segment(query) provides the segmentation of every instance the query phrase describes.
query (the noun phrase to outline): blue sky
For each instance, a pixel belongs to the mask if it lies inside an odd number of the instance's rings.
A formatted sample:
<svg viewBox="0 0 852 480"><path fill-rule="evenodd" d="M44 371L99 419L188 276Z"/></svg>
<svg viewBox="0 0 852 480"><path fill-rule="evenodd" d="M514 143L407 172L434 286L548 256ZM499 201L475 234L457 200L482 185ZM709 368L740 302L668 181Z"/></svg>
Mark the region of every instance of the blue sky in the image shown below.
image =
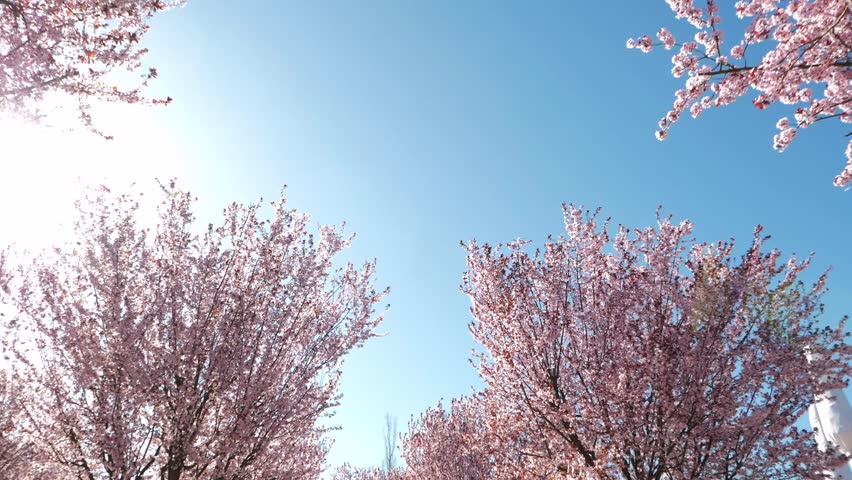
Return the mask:
<svg viewBox="0 0 852 480"><path fill-rule="evenodd" d="M347 257L356 260L378 257L379 285L391 285L390 312L380 330L388 335L370 342L347 360L342 386L343 400L333 421L343 429L335 433L329 464L379 465L382 452L381 431L385 412L398 417L401 425L438 401L469 392L479 381L467 361L474 345L467 331L469 301L458 291L465 260L459 241L473 238L494 243L525 237L541 243L548 233L560 234L562 201L600 208L616 223L639 227L653 223L658 204L678 219L692 219L698 240L738 239L743 247L760 222L783 253L816 253L813 274L832 266L825 319L833 321L852 311L852 194L830 184L843 165L844 129L827 121L803 132L784 155L771 150L775 121L787 111L782 108L758 111L747 100L696 119L684 118L661 144L652 134L682 81L671 78L669 52L646 55L625 48L625 39L672 25L675 34L693 31L675 21L665 2L448 2L369 1L361 2L223 2L191 0L187 7L158 18L146 41L161 75L151 93L173 96L174 105L143 114L136 128L117 133L116 145L98 154L110 160L89 173L93 178L107 171L132 171L138 182L152 182L148 161L158 164L157 175L177 174L198 194L201 218L212 218L226 202L273 197L285 182L291 205L324 224L345 222L358 235ZM134 161L121 153L133 145Z"/></svg>

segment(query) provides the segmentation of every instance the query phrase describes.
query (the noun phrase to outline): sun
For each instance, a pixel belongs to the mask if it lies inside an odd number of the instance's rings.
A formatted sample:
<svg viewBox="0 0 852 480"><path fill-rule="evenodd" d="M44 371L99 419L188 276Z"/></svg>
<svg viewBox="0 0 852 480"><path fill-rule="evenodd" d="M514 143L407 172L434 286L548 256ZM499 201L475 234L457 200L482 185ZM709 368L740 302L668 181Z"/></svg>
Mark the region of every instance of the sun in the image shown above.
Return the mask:
<svg viewBox="0 0 852 480"><path fill-rule="evenodd" d="M116 138L108 141L88 131L71 131L62 128L34 124L18 119L0 118L0 229L0 247L11 244L29 250L46 248L62 240L73 222L74 214L73 203L86 185L104 184L125 189L135 182L143 191L155 187L154 178L184 178L188 174L181 150L159 124L164 109L130 105L103 105L96 108L94 118Z"/></svg>

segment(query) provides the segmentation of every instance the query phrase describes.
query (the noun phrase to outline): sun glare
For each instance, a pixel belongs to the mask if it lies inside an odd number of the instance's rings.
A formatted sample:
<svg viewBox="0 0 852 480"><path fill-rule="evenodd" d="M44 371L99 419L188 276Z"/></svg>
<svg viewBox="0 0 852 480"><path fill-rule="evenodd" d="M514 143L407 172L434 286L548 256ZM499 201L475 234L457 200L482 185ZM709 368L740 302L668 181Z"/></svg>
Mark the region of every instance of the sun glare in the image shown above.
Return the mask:
<svg viewBox="0 0 852 480"><path fill-rule="evenodd" d="M155 187L154 178L186 177L185 163L173 139L162 130L162 109L137 106L118 106L108 105L95 109L94 119L116 139L106 140L88 131L69 131L62 128L31 124L21 120L0 119L0 157L3 167L0 171L0 245L14 244L18 248L31 250L45 248L59 241L73 221L73 202L84 186L104 183L116 188L128 188L135 180L143 192Z"/></svg>

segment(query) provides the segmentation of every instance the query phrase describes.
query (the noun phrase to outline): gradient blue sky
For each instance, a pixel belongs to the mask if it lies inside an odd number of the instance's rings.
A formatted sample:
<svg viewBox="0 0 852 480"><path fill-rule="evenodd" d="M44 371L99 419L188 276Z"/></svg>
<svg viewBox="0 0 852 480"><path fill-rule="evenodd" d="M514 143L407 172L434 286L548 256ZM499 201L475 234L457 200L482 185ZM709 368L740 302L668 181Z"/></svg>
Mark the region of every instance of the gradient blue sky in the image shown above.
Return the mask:
<svg viewBox="0 0 852 480"><path fill-rule="evenodd" d="M311 213L317 223L346 223L358 236L347 257L357 260L378 257L379 285L391 285L390 310L381 330L389 335L373 340L347 360L342 387L343 398L333 422L343 428L335 434L329 464L378 465L382 454L381 429L385 412L398 416L402 430L410 418L438 401L469 392L479 381L467 361L474 345L467 332L468 300L458 291L465 262L459 240L506 242L522 236L541 243L548 233L560 233L562 201L602 208L615 222L638 227L653 224L658 204L677 218L694 220L698 240L736 239L746 245L756 224L763 224L783 253L816 253L814 273L833 265L825 319L835 320L852 310L852 194L830 184L843 165L844 129L828 122L803 132L784 155L770 148L775 122L785 109L758 112L749 101L679 122L663 144L652 133L682 82L670 77L670 53L646 55L625 48L626 37L655 32L662 25L679 26L673 31L693 33L687 24L678 25L664 2L452 2L368 1L361 2L191 1L187 7L158 18L147 40L161 75L153 91L175 97L174 105L145 115L144 125L120 138L103 170L133 169L139 182L152 181L145 156L155 163L166 149L175 159L161 162L161 172L178 172L199 197L200 216L206 220L227 202L273 197L285 182L292 207ZM120 146L133 145L136 157L127 161Z"/></svg>

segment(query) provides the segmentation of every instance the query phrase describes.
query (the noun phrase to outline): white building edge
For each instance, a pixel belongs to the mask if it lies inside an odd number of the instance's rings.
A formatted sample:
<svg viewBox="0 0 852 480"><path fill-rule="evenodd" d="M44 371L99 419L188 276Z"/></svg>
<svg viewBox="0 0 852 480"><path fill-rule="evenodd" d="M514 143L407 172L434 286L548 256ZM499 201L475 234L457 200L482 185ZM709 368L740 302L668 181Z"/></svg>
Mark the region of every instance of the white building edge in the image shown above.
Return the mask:
<svg viewBox="0 0 852 480"><path fill-rule="evenodd" d="M814 403L808 409L809 418L811 426L815 431L815 435L820 449L824 449L830 444L836 445L846 454L852 453L852 408L844 391L837 388L817 397ZM852 480L852 462L848 462L835 471L835 478L840 478L848 480Z"/></svg>

